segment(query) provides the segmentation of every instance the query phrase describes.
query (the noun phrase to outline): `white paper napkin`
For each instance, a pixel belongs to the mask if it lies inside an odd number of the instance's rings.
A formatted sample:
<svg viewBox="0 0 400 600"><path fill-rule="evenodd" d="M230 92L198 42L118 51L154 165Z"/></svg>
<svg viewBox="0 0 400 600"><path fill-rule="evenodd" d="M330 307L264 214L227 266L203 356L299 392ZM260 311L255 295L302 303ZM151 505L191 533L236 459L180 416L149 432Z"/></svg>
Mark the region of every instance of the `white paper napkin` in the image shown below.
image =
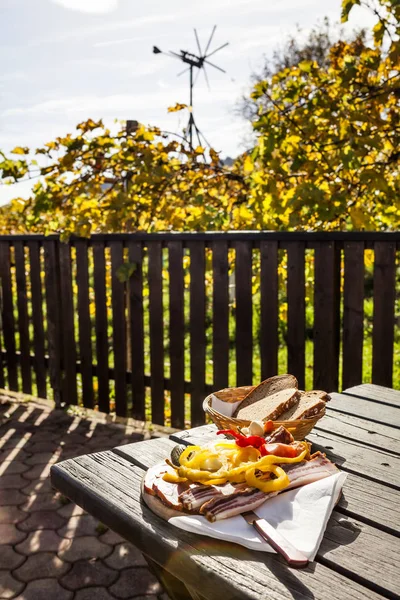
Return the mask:
<svg viewBox="0 0 400 600"><path fill-rule="evenodd" d="M260 518L264 518L297 548L305 554L309 560L314 560L324 534L330 516L339 496L347 475L341 472L321 480L281 494L268 500L254 511ZM213 523L208 522L205 517L198 515L173 516L168 523L187 531L236 543L250 549L269 552L275 552L240 515Z"/></svg>
<svg viewBox="0 0 400 600"><path fill-rule="evenodd" d="M237 407L241 404L242 400L232 403L223 401L213 394L211 396L211 406L212 408L225 416L232 417Z"/></svg>

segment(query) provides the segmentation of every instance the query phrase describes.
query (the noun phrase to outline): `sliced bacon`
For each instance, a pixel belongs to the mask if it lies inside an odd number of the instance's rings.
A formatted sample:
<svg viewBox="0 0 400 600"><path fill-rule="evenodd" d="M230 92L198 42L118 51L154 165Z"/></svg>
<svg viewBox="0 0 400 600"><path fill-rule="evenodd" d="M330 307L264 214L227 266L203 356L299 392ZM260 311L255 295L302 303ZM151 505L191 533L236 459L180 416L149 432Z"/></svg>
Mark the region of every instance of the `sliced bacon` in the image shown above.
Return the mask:
<svg viewBox="0 0 400 600"><path fill-rule="evenodd" d="M212 522L223 519L232 517L247 511L253 510L265 502L267 499L277 495L277 492L272 492L268 494L251 487L239 490L228 496L215 498L205 503L200 509L200 513L204 515L208 521Z"/></svg>
<svg viewBox="0 0 400 600"><path fill-rule="evenodd" d="M280 492L275 492L267 494L254 488L245 488L247 489L237 490L229 495L212 499L205 503L200 509L200 513L204 515L209 521L213 522L217 520L228 518L256 508L268 499ZM290 483L282 492L314 482L329 476L337 472L337 467L323 455L320 455L311 460L293 464L283 464L281 465L289 477Z"/></svg>
<svg viewBox="0 0 400 600"><path fill-rule="evenodd" d="M222 496L221 491L215 486L211 486L200 485L192 487L180 494L179 498L184 508L189 511L195 511L203 505L207 501L217 496Z"/></svg>
<svg viewBox="0 0 400 600"><path fill-rule="evenodd" d="M290 484L284 491L305 485L322 479L338 472L337 467L328 459L322 454L320 454L308 461L304 461L294 464L285 464L281 465L287 474L290 480Z"/></svg>
<svg viewBox="0 0 400 600"><path fill-rule="evenodd" d="M241 488L239 486L243 487L243 484L239 484L233 485L229 483L221 485L210 486L199 484L191 485L189 489L180 494L179 498L186 510L195 511L201 507L204 503L213 498L231 494Z"/></svg>

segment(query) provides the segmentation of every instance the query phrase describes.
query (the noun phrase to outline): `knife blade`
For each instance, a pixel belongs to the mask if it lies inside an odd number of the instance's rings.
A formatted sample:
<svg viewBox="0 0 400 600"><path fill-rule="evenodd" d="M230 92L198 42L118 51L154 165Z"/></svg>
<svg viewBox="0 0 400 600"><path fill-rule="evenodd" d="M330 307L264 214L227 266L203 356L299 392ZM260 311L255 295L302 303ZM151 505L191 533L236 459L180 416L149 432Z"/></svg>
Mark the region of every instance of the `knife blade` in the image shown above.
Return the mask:
<svg viewBox="0 0 400 600"><path fill-rule="evenodd" d="M297 568L306 567L309 561L306 556L298 550L281 534L269 524L266 520L259 517L251 510L241 514L241 515L249 525L254 527L262 538L267 541L276 552L282 555L290 566Z"/></svg>

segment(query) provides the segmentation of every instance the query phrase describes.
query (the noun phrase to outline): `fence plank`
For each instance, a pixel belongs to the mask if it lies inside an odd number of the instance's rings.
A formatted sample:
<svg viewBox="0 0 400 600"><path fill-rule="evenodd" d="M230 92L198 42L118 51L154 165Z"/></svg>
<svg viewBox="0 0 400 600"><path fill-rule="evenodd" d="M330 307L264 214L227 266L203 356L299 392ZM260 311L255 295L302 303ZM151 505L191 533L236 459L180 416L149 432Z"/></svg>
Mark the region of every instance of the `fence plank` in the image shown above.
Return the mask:
<svg viewBox="0 0 400 600"><path fill-rule="evenodd" d="M1 266L0 269L0 388L6 388L5 374L6 360L4 360L6 357L6 353L3 347L2 333L3 329L2 322L2 300L1 277ZM1 253L0 255L0 262L1 260Z"/></svg>
<svg viewBox="0 0 400 600"><path fill-rule="evenodd" d="M27 291L25 267L25 253L23 241L16 241L14 245L16 277L17 301L18 317L19 345L20 346L21 360L22 391L28 394L32 394L32 380L30 360L29 320L27 298Z"/></svg>
<svg viewBox="0 0 400 600"><path fill-rule="evenodd" d="M113 337L114 364L115 382L115 402L117 415L125 417L127 413L126 376L127 363L126 356L126 330L125 307L125 285L118 279L117 272L119 268L123 263L123 246L122 242L110 242L111 254L112 276L112 293Z"/></svg>
<svg viewBox="0 0 400 600"><path fill-rule="evenodd" d="M373 330L372 382L383 386L392 387L393 367L394 332L395 281L396 271L395 263L396 251L395 244L384 242L376 242L375 247L374 276L374 297Z"/></svg>
<svg viewBox="0 0 400 600"><path fill-rule="evenodd" d="M340 262L337 249L332 241L328 243L317 243L315 251L315 274L314 297L314 388L323 389L334 392L338 387L339 323L340 295Z"/></svg>
<svg viewBox="0 0 400 600"><path fill-rule="evenodd" d="M278 373L278 350L279 346L278 329L278 243L275 241L262 241L260 244L260 257L261 265L260 282L261 304L260 352L261 362L261 379L263 380Z"/></svg>
<svg viewBox="0 0 400 600"><path fill-rule="evenodd" d="M143 250L141 242L129 242L128 246L129 252L129 262L135 265L135 269L129 280L130 346L131 357L132 389L133 402L132 413L133 418L141 420L145 420L145 396L144 343L144 326L143 303Z"/></svg>
<svg viewBox="0 0 400 600"><path fill-rule="evenodd" d="M235 242L236 255L235 278L236 306L236 364L237 386L247 385L251 385L253 377L252 374L252 356L253 348L252 325L252 246L251 242Z"/></svg>
<svg viewBox="0 0 400 600"><path fill-rule="evenodd" d="M82 385L82 394L84 407L93 408L94 404L93 391L92 368L92 352L91 329L91 323L89 302L88 244L87 240L79 240L75 242L76 252L78 295L77 300L78 304L79 342L79 352L81 365Z"/></svg>
<svg viewBox="0 0 400 600"><path fill-rule="evenodd" d="M148 251L149 263L148 267L149 289L149 305L150 345L151 383L151 398L152 422L158 424L164 425L164 367L163 318L162 277L162 249L161 242L151 242L148 246Z"/></svg>
<svg viewBox="0 0 400 600"><path fill-rule="evenodd" d="M169 297L170 329L169 333L170 341L171 391L171 427L184 428L184 344L184 292L183 269L183 255L182 242L168 242L169 256Z"/></svg>
<svg viewBox="0 0 400 600"><path fill-rule="evenodd" d="M5 356L5 351L3 348L3 343L1 334L2 326L1 319L1 315L0 318L0 388L6 388L5 375L5 369L6 361L4 361ZM0 307L1 305L1 289L0 291Z"/></svg>
<svg viewBox="0 0 400 600"><path fill-rule="evenodd" d="M110 409L109 402L109 381L108 370L109 366L108 355L108 330L107 307L106 285L105 248L105 243L95 241L93 245L94 273L95 314L96 353L98 388L98 405L101 412L109 413Z"/></svg>
<svg viewBox="0 0 400 600"><path fill-rule="evenodd" d="M362 383L363 339L363 326L364 310L363 306L364 298L364 242L346 242L344 245L344 301L343 324L343 365L342 390Z"/></svg>
<svg viewBox="0 0 400 600"><path fill-rule="evenodd" d="M191 397L191 427L205 424L205 414L202 408L202 402L205 398L206 360L206 306L205 283L205 246L203 242L197 243L189 243L190 255L190 343Z"/></svg>
<svg viewBox="0 0 400 600"><path fill-rule="evenodd" d="M213 382L215 390L219 390L228 386L229 382L229 276L228 253L228 245L226 241L213 241L212 246L213 278ZM204 320L205 318L205 306L204 308Z"/></svg>
<svg viewBox="0 0 400 600"><path fill-rule="evenodd" d="M305 389L305 246L304 242L294 242L289 245L288 252L287 287L288 317L287 342L288 354L288 372L294 375L298 380L300 389Z"/></svg>
<svg viewBox="0 0 400 600"><path fill-rule="evenodd" d="M49 371L50 383L53 390L54 399L56 406L60 405L62 398L61 373L61 354L62 342L60 316L60 306L59 265L57 247L59 242L55 240L43 241L45 264L45 279L46 301L47 329L49 361Z"/></svg>
<svg viewBox="0 0 400 600"><path fill-rule="evenodd" d="M18 380L15 337L15 323L13 309L13 298L11 276L10 253L9 242L0 242L0 274L2 286L2 295L1 320L3 331L4 346L7 353L6 359L8 378L8 385L11 390L18 391Z"/></svg>
<svg viewBox="0 0 400 600"><path fill-rule="evenodd" d="M47 398L46 382L45 345L43 307L43 297L41 275L40 242L36 241L28 241L30 270L32 316L34 335L33 339L34 359L34 367L36 378L37 393L39 397Z"/></svg>
<svg viewBox="0 0 400 600"><path fill-rule="evenodd" d="M62 360L63 370L63 399L69 404L78 404L77 387L77 375L76 366L77 358L74 322L75 314L73 298L71 262L71 249L69 243L60 243L58 249L59 253L60 273L61 308L63 336L63 356ZM77 305L78 315L80 307Z"/></svg>

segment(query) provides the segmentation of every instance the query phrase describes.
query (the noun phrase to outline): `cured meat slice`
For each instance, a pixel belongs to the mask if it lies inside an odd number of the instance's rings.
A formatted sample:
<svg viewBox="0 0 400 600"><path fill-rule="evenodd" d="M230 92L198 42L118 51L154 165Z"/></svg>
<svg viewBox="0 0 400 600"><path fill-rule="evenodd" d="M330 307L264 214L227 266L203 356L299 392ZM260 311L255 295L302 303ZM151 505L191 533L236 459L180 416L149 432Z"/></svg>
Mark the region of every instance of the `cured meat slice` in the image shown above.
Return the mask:
<svg viewBox="0 0 400 600"><path fill-rule="evenodd" d="M183 507L182 503L179 497L185 491L189 488L189 482L175 483L165 482L161 475L160 477L156 477L153 483L153 491L162 501L166 505L177 510L181 510ZM168 466L168 472L175 473L174 469Z"/></svg>
<svg viewBox="0 0 400 600"><path fill-rule="evenodd" d="M269 498L275 496L279 492L274 492L267 494L254 488L248 487L247 488L239 490L228 496L215 498L205 503L200 509L200 513L204 515L210 522L232 517L247 511L253 510L265 502Z"/></svg>
<svg viewBox="0 0 400 600"><path fill-rule="evenodd" d="M185 509L191 511L195 511L198 509L209 500L216 497L232 494L243 486L243 484L234 485L227 483L223 485L210 486L199 484L194 484L190 486L188 490L184 491L179 497Z"/></svg>
<svg viewBox="0 0 400 600"><path fill-rule="evenodd" d="M323 454L319 454L309 461L304 461L294 464L285 464L281 465L287 474L290 480L290 484L284 491L297 487L309 484L334 474L338 472L337 467L328 459Z"/></svg>
<svg viewBox="0 0 400 600"><path fill-rule="evenodd" d="M292 435L284 426L280 426L275 430L271 433L271 435L266 438L266 443L277 443L290 444L295 441Z"/></svg>
<svg viewBox="0 0 400 600"><path fill-rule="evenodd" d="M149 468L146 472L144 479L144 490L148 493L154 496L156 493L153 488L153 484L155 483L156 479L163 476L166 472L171 471L170 467L166 464L162 466L158 465Z"/></svg>
<svg viewBox="0 0 400 600"><path fill-rule="evenodd" d="M228 518L256 508L268 499L278 494L280 492L275 492L267 494L254 488L244 488L246 489L235 490L232 494L224 496L219 496L210 500L201 506L200 511L209 521L213 522L217 520ZM293 464L283 464L281 465L289 477L290 483L282 492L314 482L334 474L338 471L337 467L323 455L321 453L311 460Z"/></svg>

